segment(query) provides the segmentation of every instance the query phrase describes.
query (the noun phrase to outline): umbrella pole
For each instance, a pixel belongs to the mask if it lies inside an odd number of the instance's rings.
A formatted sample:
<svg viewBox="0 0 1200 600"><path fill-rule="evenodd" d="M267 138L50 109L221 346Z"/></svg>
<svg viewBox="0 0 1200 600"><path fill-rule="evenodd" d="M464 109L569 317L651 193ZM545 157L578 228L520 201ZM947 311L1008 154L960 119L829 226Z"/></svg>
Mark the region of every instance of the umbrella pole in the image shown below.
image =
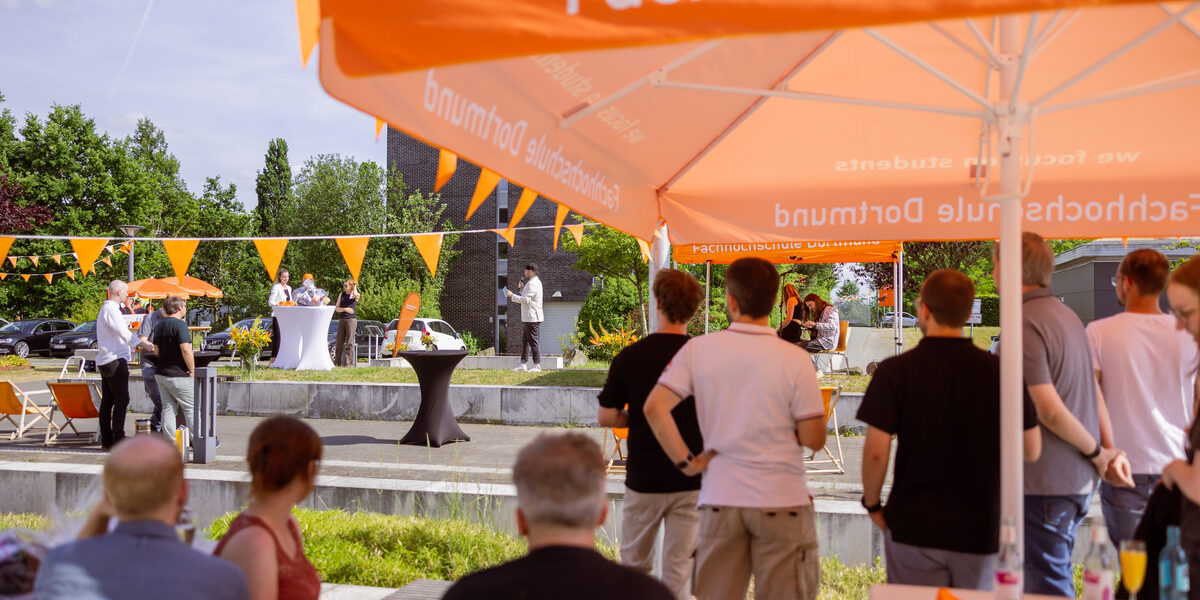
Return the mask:
<svg viewBox="0 0 1200 600"><path fill-rule="evenodd" d="M1011 517L1016 530L1016 547L1023 548L1023 496L1022 427L1022 311L1020 157L1020 131L1024 123L1008 111L1013 94L1020 86L1017 60L1002 62L1000 68L1000 92L997 130L1001 139L999 169L1001 202L999 271L1000 319L1003 335L1001 346L1001 404L1000 417L1001 515ZM1018 57L1021 52L1019 23L1017 16L1001 16L999 20L999 51L1002 56Z"/></svg>
<svg viewBox="0 0 1200 600"><path fill-rule="evenodd" d="M903 320L902 316L903 300L903 252L898 252L898 258L894 268L894 292L893 299L894 303L893 322L895 349L895 354L898 355L903 352Z"/></svg>
<svg viewBox="0 0 1200 600"><path fill-rule="evenodd" d="M711 267L711 261L705 261L706 268L705 293L705 331L706 335L709 331L709 315L710 293Z"/></svg>

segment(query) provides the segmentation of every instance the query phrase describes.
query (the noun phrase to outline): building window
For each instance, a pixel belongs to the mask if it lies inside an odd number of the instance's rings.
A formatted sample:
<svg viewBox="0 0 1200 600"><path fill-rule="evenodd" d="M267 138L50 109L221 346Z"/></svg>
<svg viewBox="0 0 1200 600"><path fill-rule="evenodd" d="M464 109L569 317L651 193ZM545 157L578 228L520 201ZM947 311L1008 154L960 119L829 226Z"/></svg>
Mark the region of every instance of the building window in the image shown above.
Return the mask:
<svg viewBox="0 0 1200 600"><path fill-rule="evenodd" d="M497 246L498 258L503 260L507 260L508 256L509 246L506 241L500 241Z"/></svg>

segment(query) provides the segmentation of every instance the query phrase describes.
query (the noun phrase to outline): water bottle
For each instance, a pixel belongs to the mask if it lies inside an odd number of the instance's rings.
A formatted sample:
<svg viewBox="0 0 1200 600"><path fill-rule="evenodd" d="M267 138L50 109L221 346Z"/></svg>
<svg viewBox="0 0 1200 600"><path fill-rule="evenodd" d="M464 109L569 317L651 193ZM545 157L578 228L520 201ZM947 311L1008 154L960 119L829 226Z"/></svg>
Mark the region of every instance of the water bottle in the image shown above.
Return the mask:
<svg viewBox="0 0 1200 600"><path fill-rule="evenodd" d="M1011 516L1004 516L1001 523L999 552L994 564L995 584L994 588L996 600L1020 600L1023 589L1023 571L1020 550L1016 543L1016 530Z"/></svg>
<svg viewBox="0 0 1200 600"><path fill-rule="evenodd" d="M1102 526L1094 526L1091 532L1091 544L1084 561L1083 590L1082 599L1087 600L1112 600L1114 596L1114 564L1110 550L1106 528Z"/></svg>
<svg viewBox="0 0 1200 600"><path fill-rule="evenodd" d="M1160 553L1159 558L1160 600L1187 600L1190 588L1190 577L1187 558L1180 544L1180 528L1173 525L1167 527L1167 542Z"/></svg>

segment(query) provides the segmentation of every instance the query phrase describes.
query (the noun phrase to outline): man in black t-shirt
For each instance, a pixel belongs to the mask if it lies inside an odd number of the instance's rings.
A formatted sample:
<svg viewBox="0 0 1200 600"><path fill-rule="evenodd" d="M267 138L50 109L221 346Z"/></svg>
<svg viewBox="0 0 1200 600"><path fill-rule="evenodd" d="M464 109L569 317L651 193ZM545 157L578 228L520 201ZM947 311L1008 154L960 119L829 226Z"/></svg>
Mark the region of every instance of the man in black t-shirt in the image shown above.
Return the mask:
<svg viewBox="0 0 1200 600"><path fill-rule="evenodd" d="M671 600L672 593L659 582L648 576L608 560L594 549L596 528L603 524L607 515L607 496L605 488L605 461L598 444L585 434L569 433L560 435L541 435L520 451L513 469L513 482L517 491L518 506L516 516L519 533L528 538L528 556L466 576L447 591L442 600L556 600L567 598L574 600Z"/></svg>
<svg viewBox="0 0 1200 600"><path fill-rule="evenodd" d="M688 340L687 325L703 298L699 284L691 275L677 270L661 270L655 277L653 289L657 303L659 326L657 331L621 351L613 360L605 386L599 394L599 423L604 426L628 428L628 451L626 489L623 505L621 563L649 574L654 564L654 544L661 523L664 529L662 581L681 599L691 598L691 577L697 540L699 517L697 507L701 476L687 476L669 459L658 443L643 413L644 401L657 383L661 373L677 352ZM704 449L694 399L690 397L679 404L671 413L691 453L698 454Z"/></svg>
<svg viewBox="0 0 1200 600"><path fill-rule="evenodd" d="M944 269L933 272L923 284L917 302L918 325L925 335L916 348L884 361L873 376L856 417L869 425L863 449L863 505L874 522L884 531L888 583L990 590L993 586L993 562L998 549L1000 506L999 498L1000 378L998 359L961 335L971 311L975 289L970 279L959 271ZM1024 459L1036 460L1041 450L1041 434L1032 402L1027 394L1024 400ZM886 475L893 434L898 437L893 486L885 508L881 502L881 489Z"/></svg>
<svg viewBox="0 0 1200 600"><path fill-rule="evenodd" d="M164 300L162 310L166 317L157 324L151 334L151 340L155 347L157 357L155 361L156 381L161 395L163 408L162 419L162 433L173 442L180 414L190 430L193 426L194 389L193 384L194 363L190 333L187 324L182 319L186 312L186 306L181 297L171 296Z"/></svg>

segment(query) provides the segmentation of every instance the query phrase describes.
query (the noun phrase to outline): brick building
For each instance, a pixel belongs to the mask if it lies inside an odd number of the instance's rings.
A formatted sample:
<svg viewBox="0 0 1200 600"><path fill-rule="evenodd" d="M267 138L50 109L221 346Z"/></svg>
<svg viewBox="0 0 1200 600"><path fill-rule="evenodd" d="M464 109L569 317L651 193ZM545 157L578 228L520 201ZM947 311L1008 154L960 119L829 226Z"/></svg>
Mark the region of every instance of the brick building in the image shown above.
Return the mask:
<svg viewBox="0 0 1200 600"><path fill-rule="evenodd" d="M573 330L580 306L593 285L593 276L574 268L577 256L564 250L552 251L553 229L549 228L516 232L514 248L492 233L463 235L455 247L461 254L448 273L440 302L442 317L460 332L469 331L502 353L519 353L521 337L520 306L508 302L503 292L504 285L515 291L525 264L532 262L538 265L545 295L546 322L542 325L541 348L544 354L557 354L561 351L559 337ZM514 206L523 189L504 180L467 222L466 213L480 173L480 168L460 159L455 174L441 191L441 198L448 208L444 215L457 226L467 229L490 229L507 227L510 206ZM425 193L431 193L435 185L439 151L401 132L389 128L387 135L387 163L400 171L408 185ZM542 198L536 201L518 226L553 225L557 205ZM512 319L507 318L511 305Z"/></svg>

